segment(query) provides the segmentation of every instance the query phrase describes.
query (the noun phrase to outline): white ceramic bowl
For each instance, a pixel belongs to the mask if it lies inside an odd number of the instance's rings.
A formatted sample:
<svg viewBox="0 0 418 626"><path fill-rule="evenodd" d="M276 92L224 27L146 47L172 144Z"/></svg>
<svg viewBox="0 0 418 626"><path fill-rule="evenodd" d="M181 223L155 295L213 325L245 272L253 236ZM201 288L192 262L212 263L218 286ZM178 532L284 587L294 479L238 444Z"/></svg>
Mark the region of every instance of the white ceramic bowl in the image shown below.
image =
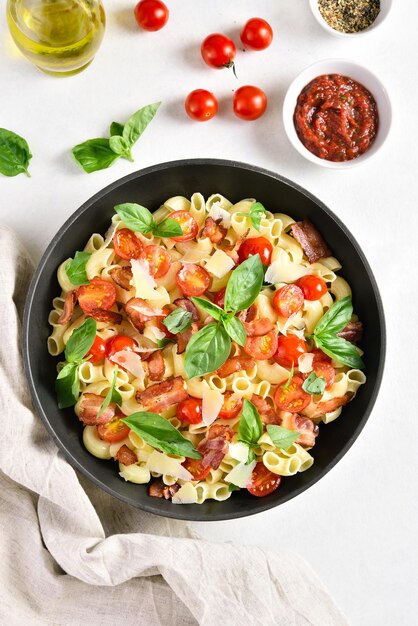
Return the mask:
<svg viewBox="0 0 418 626"><path fill-rule="evenodd" d="M300 154L315 164L334 169L345 169L359 165L374 155L379 150L386 140L390 130L392 119L392 108L388 94L384 86L374 74L364 67L346 59L326 59L313 64L304 70L293 80L286 93L283 106L283 120L286 133L291 143ZM351 78L358 82L368 89L374 97L378 108L379 122L376 138L368 150L358 157L349 161L337 162L330 161L320 158L309 151L300 140L295 129L293 118L298 96L306 85L315 78L325 74L340 74Z"/></svg>
<svg viewBox="0 0 418 626"><path fill-rule="evenodd" d="M346 33L338 31L332 28L321 15L318 5L318 0L309 0L310 7L314 17L317 21L329 34L343 38L353 38L366 35L371 33L385 21L392 7L392 0L380 0L380 11L376 19L367 29L354 33Z"/></svg>

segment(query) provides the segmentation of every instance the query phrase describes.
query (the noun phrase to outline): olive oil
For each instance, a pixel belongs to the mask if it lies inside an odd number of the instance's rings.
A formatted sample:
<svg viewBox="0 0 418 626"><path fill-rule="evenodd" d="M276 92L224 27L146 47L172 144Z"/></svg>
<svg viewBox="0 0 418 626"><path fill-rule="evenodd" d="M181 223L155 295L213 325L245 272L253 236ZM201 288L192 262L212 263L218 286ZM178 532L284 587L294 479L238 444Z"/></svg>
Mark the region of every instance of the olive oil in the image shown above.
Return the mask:
<svg viewBox="0 0 418 626"><path fill-rule="evenodd" d="M62 76L73 75L83 70L93 59L99 47L103 37L105 25L105 13L100 0L8 0L7 11L7 18L11 34L16 44L23 54L42 71L53 75Z"/></svg>

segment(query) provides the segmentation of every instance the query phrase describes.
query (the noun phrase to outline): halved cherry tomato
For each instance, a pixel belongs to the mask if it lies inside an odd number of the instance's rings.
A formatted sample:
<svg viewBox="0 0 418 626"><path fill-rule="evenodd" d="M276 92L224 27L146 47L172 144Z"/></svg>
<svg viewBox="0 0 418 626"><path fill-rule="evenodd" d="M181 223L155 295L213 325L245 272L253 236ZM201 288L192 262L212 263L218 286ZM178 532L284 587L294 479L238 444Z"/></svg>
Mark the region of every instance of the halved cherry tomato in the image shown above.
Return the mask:
<svg viewBox="0 0 418 626"><path fill-rule="evenodd" d="M278 364L289 369L293 363L296 367L299 356L308 351L306 342L295 335L281 335L278 339L277 350L274 359Z"/></svg>
<svg viewBox="0 0 418 626"><path fill-rule="evenodd" d="M90 357L89 362L95 365L99 363L104 359L106 352L106 342L99 336L97 334L89 351L87 352L86 357L92 356Z"/></svg>
<svg viewBox="0 0 418 626"><path fill-rule="evenodd" d="M143 247L141 242L132 230L128 229L122 229L115 232L113 240L114 250L119 257L125 260L137 259L140 257Z"/></svg>
<svg viewBox="0 0 418 626"><path fill-rule="evenodd" d="M201 296L210 286L211 282L211 278L208 272L203 267L190 263L184 265L179 271L176 278L177 283L184 295L191 296Z"/></svg>
<svg viewBox="0 0 418 626"><path fill-rule="evenodd" d="M286 411L293 413L298 413L304 409L311 401L311 396L302 389L302 387L304 380L298 376L294 376L288 387L285 388L282 386L277 387L274 397L274 402L279 410Z"/></svg>
<svg viewBox="0 0 418 626"><path fill-rule="evenodd" d="M277 313L284 318L288 318L298 312L303 307L304 301L304 296L301 288L294 284L288 284L279 289L275 294L273 298L273 306Z"/></svg>
<svg viewBox="0 0 418 626"><path fill-rule="evenodd" d="M226 288L222 288L220 291L215 294L214 299L214 303L218 306L222 308L224 308L225 294Z"/></svg>
<svg viewBox="0 0 418 626"><path fill-rule="evenodd" d="M252 121L257 119L262 116L266 109L267 105L267 97L263 90L255 86L247 85L236 90L233 99L233 109L236 116L246 121Z"/></svg>
<svg viewBox="0 0 418 626"><path fill-rule="evenodd" d="M219 413L219 417L223 419L232 419L236 417L240 412L242 408L243 404L243 399L237 394L231 391L227 391L224 395L224 400L223 405Z"/></svg>
<svg viewBox="0 0 418 626"><path fill-rule="evenodd" d="M252 18L248 20L240 34L241 41L245 46L254 50L264 50L271 44L273 37L273 30L268 22L261 18Z"/></svg>
<svg viewBox="0 0 418 626"><path fill-rule="evenodd" d="M160 0L141 0L136 6L134 12L136 21L141 28L148 31L159 31L167 23L169 16L169 11L166 5Z"/></svg>
<svg viewBox="0 0 418 626"><path fill-rule="evenodd" d="M315 355L314 356L313 363L314 364L318 362L324 362L331 363L332 359L321 350L317 348L316 348L310 352Z"/></svg>
<svg viewBox="0 0 418 626"><path fill-rule="evenodd" d="M212 119L216 114L218 110L218 102L214 94L207 90L201 89L196 89L187 96L185 103L185 109L189 117L193 120L203 122Z"/></svg>
<svg viewBox="0 0 418 626"><path fill-rule="evenodd" d="M302 290L306 300L313 301L318 300L327 293L327 288L326 283L321 277L312 275L308 275L300 278L296 283Z"/></svg>
<svg viewBox="0 0 418 626"><path fill-rule="evenodd" d="M247 336L246 342L244 348L245 352L249 355L258 360L266 360L271 358L276 354L278 343L278 336L276 331L272 330L263 336Z"/></svg>
<svg viewBox="0 0 418 626"><path fill-rule="evenodd" d="M274 473L267 469L262 462L258 462L253 471L250 484L247 485L247 489L253 496L262 497L268 495L274 491L279 487L281 480L281 476Z"/></svg>
<svg viewBox="0 0 418 626"><path fill-rule="evenodd" d="M187 458L182 464L193 476L193 480L204 480L207 476L211 470L211 466L205 467L202 466L202 461L198 459L193 459Z"/></svg>
<svg viewBox="0 0 418 626"><path fill-rule="evenodd" d="M205 38L201 45L201 54L206 64L213 68L220 69L233 67L233 63L236 53L236 49L235 45L231 39L223 34L216 33L210 35Z"/></svg>
<svg viewBox="0 0 418 626"><path fill-rule="evenodd" d="M198 230L198 225L195 219L189 212L184 210L171 212L168 217L178 222L182 229L183 235L170 238L174 241L182 242L191 240L195 238L197 234Z"/></svg>
<svg viewBox="0 0 418 626"><path fill-rule="evenodd" d="M171 255L165 248L155 245L149 245L144 248L140 256L140 259L148 261L151 275L157 278L163 277L169 270L171 262Z"/></svg>
<svg viewBox="0 0 418 626"><path fill-rule="evenodd" d="M106 356L108 360L112 361L112 356L118 352L123 351L134 351L138 344L134 339L128 336L124 335L116 335L107 340L106 345Z"/></svg>
<svg viewBox="0 0 418 626"><path fill-rule="evenodd" d="M109 422L98 426L98 434L101 439L110 443L117 443L124 440L129 434L130 428L125 424L117 417L116 417Z"/></svg>
<svg viewBox="0 0 418 626"><path fill-rule="evenodd" d="M317 376L325 379L326 383L326 389L332 386L335 380L335 370L330 363L318 361L313 363L313 370Z"/></svg>
<svg viewBox="0 0 418 626"><path fill-rule="evenodd" d="M97 278L93 278L89 285L83 285L78 288L77 293L78 301L80 306L85 313L91 314L97 309L103 309L108 310L115 304L116 298L116 290L114 285L108 281Z"/></svg>
<svg viewBox="0 0 418 626"><path fill-rule="evenodd" d="M239 249L238 254L240 262L241 263L247 259L251 255L259 254L261 260L264 265L269 265L273 248L269 240L263 237L256 237L254 238L246 239L242 244Z"/></svg>
<svg viewBox="0 0 418 626"><path fill-rule="evenodd" d="M179 420L186 422L190 424L196 424L202 422L202 400L198 398L190 397L180 402L177 406L176 415Z"/></svg>

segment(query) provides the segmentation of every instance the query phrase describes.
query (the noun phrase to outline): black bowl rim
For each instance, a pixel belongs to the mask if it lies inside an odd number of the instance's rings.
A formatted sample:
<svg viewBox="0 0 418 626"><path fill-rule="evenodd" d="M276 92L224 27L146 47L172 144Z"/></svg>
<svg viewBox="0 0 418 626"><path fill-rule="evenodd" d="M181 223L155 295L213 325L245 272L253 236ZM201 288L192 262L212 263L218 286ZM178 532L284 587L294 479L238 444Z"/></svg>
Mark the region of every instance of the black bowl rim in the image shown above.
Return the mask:
<svg viewBox="0 0 418 626"><path fill-rule="evenodd" d="M129 505L163 517L197 522L230 520L257 514L285 503L311 487L328 473L341 459L351 447L363 429L375 404L382 380L386 351L386 326L383 305L378 286L372 270L358 242L340 219L319 199L301 186L287 178L270 170L254 165L238 161L212 158L197 158L171 161L152 165L142 170L138 170L111 183L90 198L66 220L51 241L43 255L33 275L26 299L22 325L22 341L24 368L33 402L37 412L53 440L71 466L104 491ZM248 512L244 510L233 513L218 513L214 515L193 515L187 512L187 505L173 505L172 509L162 511L157 506L140 503L117 492L86 469L71 453L66 447L65 443L58 438L42 406L31 371L28 348L29 342L29 320L38 282L51 253L69 228L90 206L110 192L131 180L167 169L182 166L197 166L207 166L232 167L249 171L273 178L289 186L311 200L334 221L352 243L363 264L371 283L376 300L380 324L380 354L375 384L365 411L345 446L324 467L322 472L307 483L291 492L279 503L264 503L262 498L258 507Z"/></svg>

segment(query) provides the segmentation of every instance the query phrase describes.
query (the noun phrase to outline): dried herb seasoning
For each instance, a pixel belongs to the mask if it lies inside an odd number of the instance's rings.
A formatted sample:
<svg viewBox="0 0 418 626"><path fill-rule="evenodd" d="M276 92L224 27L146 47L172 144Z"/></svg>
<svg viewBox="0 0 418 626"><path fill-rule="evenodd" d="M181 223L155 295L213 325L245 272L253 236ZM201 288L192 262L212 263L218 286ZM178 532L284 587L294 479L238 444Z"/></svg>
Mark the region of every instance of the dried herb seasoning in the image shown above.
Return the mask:
<svg viewBox="0 0 418 626"><path fill-rule="evenodd" d="M318 0L318 7L321 14L330 27L340 32L349 33L354 33L362 31L371 26L376 19L380 11L380 0Z"/></svg>

